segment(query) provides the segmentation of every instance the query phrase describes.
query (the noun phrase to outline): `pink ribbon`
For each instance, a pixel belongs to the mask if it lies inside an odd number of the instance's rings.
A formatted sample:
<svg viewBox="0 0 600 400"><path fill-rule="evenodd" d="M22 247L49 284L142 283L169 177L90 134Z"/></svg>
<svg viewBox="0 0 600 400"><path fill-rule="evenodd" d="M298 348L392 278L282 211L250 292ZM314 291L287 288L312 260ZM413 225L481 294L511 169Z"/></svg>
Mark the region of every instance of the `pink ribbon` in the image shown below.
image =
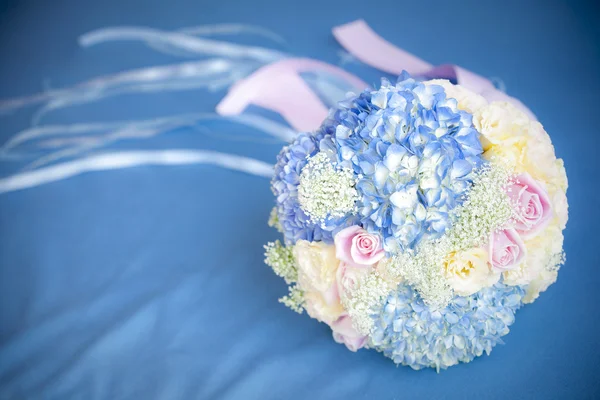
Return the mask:
<svg viewBox="0 0 600 400"><path fill-rule="evenodd" d="M417 57L393 45L381 37L368 26L364 20L358 20L332 28L333 34L337 41L351 54L364 63L385 72L392 74L399 75L405 70L412 75L420 75L432 69L432 65Z"/></svg>
<svg viewBox="0 0 600 400"><path fill-rule="evenodd" d="M364 20L358 20L333 28L333 33L337 41L351 54L364 63L387 73L398 74L405 70L411 75L434 79L439 78L451 80L472 91L481 95L489 101L501 100L510 102L527 114L532 120L537 120L534 114L520 101L496 89L492 82L481 76L459 66L447 64L436 67L417 57L395 46L384 39L371 29Z"/></svg>
<svg viewBox="0 0 600 400"><path fill-rule="evenodd" d="M368 85L353 75L335 66L315 60L300 58L293 58L272 63L259 69L248 77L238 82L231 88L226 96L216 107L217 113L228 116L241 114L251 103L278 113L294 128L299 131L311 131L319 127L328 114L328 109L300 76L301 72L316 71L324 71L344 79L360 91L364 90Z"/></svg>

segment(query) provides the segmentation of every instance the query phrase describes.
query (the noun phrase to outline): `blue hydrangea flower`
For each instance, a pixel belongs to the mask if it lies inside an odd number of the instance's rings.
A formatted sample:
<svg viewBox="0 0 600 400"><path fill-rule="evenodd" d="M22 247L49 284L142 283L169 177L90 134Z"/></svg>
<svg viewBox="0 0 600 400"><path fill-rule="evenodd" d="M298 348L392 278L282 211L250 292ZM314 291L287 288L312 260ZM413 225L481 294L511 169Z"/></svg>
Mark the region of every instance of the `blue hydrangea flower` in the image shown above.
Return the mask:
<svg viewBox="0 0 600 400"><path fill-rule="evenodd" d="M330 135L321 129L314 133L301 133L290 145L283 148L277 158L274 177L272 181L272 189L277 198L277 213L284 236L287 242L294 243L298 240L321 241L328 243L333 243L333 230L344 225L344 221L329 220L322 226L311 222L309 216L301 209L298 198L298 188L302 169L308 163L308 159L319 152L319 143L324 140L330 139Z"/></svg>
<svg viewBox="0 0 600 400"><path fill-rule="evenodd" d="M509 327L514 321L514 314L522 304L524 289L517 286L509 286L498 282L495 286L483 289L470 297L455 297L449 305L442 310L436 311L427 307L415 291L408 285L401 284L396 291L388 297L379 314L374 315L375 327L370 340L370 347L374 348L393 360L397 364L407 365L415 369L429 367L443 369L461 362L469 362L474 358L485 353L489 355L493 347L498 343L502 343L501 338L509 332Z"/></svg>
<svg viewBox="0 0 600 400"><path fill-rule="evenodd" d="M339 104L322 126L320 132L328 132L332 139L323 141L321 146L336 147L339 165L353 169L359 178L357 189L361 198L358 203L360 224L369 231L383 236L386 250L392 252L412 248L423 237L436 238L442 235L450 224L450 213L461 201L470 184L473 170L482 163L482 148L470 114L458 109L456 99L447 98L443 88L437 85L425 85L403 74L395 86L385 79L378 91L366 91Z"/></svg>

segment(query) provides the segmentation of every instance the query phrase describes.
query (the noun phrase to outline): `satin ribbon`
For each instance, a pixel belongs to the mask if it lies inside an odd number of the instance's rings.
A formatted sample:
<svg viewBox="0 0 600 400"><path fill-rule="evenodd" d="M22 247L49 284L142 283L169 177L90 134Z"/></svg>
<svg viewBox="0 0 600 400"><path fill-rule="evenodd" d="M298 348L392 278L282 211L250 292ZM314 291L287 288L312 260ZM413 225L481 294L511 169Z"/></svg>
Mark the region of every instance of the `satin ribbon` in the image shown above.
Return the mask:
<svg viewBox="0 0 600 400"><path fill-rule="evenodd" d="M496 89L491 81L475 73L456 65L446 64L435 67L431 64L391 44L371 29L364 20L357 20L352 22L333 28L333 35L343 48L355 57L364 63L385 72L398 75L405 69L411 75L429 79L448 79L484 97L489 101L509 101L528 115L532 120L537 120L534 114L520 101Z"/></svg>
<svg viewBox="0 0 600 400"><path fill-rule="evenodd" d="M272 63L259 69L248 77L232 86L225 98L216 106L217 113L228 116L240 114L250 105L256 105L278 113L295 129L299 131L311 131L319 127L323 120L327 117L328 109L300 76L302 72L320 71L328 73L345 80L360 91L368 87L366 83L353 75L335 66L317 60L302 58L293 58Z"/></svg>

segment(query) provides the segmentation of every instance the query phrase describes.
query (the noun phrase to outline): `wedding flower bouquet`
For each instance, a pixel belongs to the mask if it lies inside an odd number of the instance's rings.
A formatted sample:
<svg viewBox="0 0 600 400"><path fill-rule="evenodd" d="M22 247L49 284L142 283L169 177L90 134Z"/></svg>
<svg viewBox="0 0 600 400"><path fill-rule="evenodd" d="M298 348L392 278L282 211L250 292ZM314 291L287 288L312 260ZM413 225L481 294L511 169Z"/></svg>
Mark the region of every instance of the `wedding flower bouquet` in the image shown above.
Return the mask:
<svg viewBox="0 0 600 400"><path fill-rule="evenodd" d="M266 244L266 263L289 284L289 294L279 301L330 326L336 342L345 344L350 351L372 347L397 363L417 369L431 367L440 370L489 352L508 333L518 307L532 302L556 280L559 267L565 262L562 231L567 223L567 179L562 160L556 158L552 142L541 124L507 101L491 101L463 87L444 80L417 81L404 72L395 85L384 79L380 88L346 96L315 132L302 133L278 155L272 186L277 201L269 222L283 234L283 241Z"/></svg>

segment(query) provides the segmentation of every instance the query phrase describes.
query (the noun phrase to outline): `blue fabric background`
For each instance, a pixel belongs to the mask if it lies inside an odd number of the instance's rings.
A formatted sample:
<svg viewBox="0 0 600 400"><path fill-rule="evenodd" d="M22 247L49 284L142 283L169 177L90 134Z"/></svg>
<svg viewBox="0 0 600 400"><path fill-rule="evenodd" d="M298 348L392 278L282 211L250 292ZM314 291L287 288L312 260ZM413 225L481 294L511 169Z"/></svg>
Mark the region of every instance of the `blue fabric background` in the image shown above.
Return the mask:
<svg viewBox="0 0 600 400"><path fill-rule="evenodd" d="M339 48L329 32L332 26L363 17L383 37L433 63L455 63L486 76L502 77L510 94L523 100L538 116L553 139L558 156L564 158L569 178L570 219L564 236L568 260L557 281L536 303L520 310L504 346L498 346L491 355L440 373L399 368L375 351L350 352L333 341L328 327L277 304L286 287L262 262L262 245L278 235L265 224L274 201L267 180L206 166L145 167L113 172L85 174L65 181L0 196L0 399L333 399L498 398L580 399L600 397L599 305L600 301L599 224L598 157L599 142L598 108L600 89L600 14L594 1L386 1L370 2L352 0L287 2L274 0L230 1L155 0L57 1L0 1L0 99L38 92L46 84L59 87L122 69L174 61L135 43L114 43L82 51L75 40L83 32L110 25L140 25L168 29L217 22L240 22L264 25L288 39L287 52L337 63ZM124 96L53 113L44 120L48 123L144 118L182 112L211 111L223 93L195 91L143 96ZM214 136L253 134L230 124L214 124L212 135L185 130L150 140L144 147L189 147L218 149L273 162L281 144L218 139ZM0 118L0 142L29 124L30 111ZM379 74L365 68L361 76L374 84Z"/></svg>

